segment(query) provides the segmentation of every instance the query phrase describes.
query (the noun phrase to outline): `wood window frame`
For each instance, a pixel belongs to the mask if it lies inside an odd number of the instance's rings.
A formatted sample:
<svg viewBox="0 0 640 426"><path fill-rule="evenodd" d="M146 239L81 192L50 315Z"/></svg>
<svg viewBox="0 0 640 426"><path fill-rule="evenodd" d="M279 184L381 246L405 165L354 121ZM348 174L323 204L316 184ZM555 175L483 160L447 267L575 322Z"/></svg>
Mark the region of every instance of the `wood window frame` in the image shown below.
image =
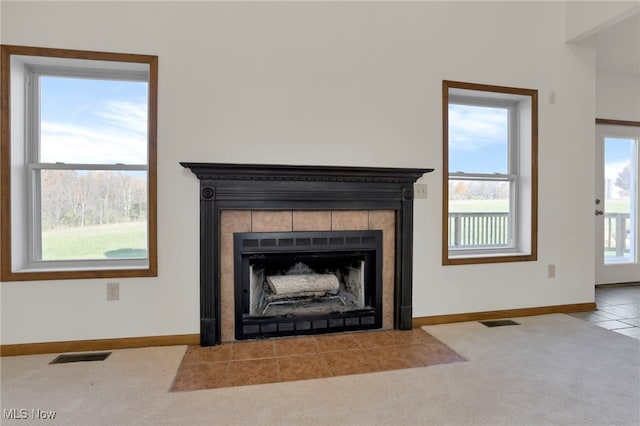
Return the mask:
<svg viewBox="0 0 640 426"><path fill-rule="evenodd" d="M442 265L458 265L531 261L537 261L538 197L538 90L528 89L445 80L442 83L443 157L442 240ZM529 154L531 159L530 182L530 204L529 219L530 227L526 228L530 235L528 253L500 254L491 253L457 257L450 257L449 252L448 236L449 218L449 123L448 117L449 99L449 89L459 89L500 94L516 95L530 97L531 101L531 150Z"/></svg>
<svg viewBox="0 0 640 426"><path fill-rule="evenodd" d="M0 91L1 121L0 144L0 208L0 230L2 234L0 245L0 281L23 281L103 278L153 277L157 275L157 122L158 56L121 53L116 53L36 47L8 45L0 45L0 81L2 85ZM14 271L12 264L12 229L11 206L12 202L11 185L11 97L11 57L15 55L33 57L143 63L149 65L148 94L148 132L147 136L148 156L147 162L148 170L148 265L143 268L113 268L63 269L39 271L34 270Z"/></svg>

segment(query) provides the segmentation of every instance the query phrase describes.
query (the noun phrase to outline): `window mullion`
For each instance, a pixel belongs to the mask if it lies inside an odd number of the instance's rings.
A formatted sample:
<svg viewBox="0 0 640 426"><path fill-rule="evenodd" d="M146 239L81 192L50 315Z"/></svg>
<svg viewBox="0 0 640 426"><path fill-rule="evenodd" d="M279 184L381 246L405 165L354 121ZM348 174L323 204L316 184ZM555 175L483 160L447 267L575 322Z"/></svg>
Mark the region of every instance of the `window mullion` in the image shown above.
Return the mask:
<svg viewBox="0 0 640 426"><path fill-rule="evenodd" d="M53 65L43 65L41 66L35 65L31 68L33 72L41 75L82 78L88 79L111 80L136 81L147 82L149 77L149 72L145 70L121 70L100 68L84 67L57 66Z"/></svg>
<svg viewBox="0 0 640 426"><path fill-rule="evenodd" d="M29 243L25 246L28 262L32 263L42 258L41 199L41 190L40 171L30 166L40 161L40 74L29 68L26 73L25 104L25 158L27 162L25 169L27 184L27 233Z"/></svg>
<svg viewBox="0 0 640 426"><path fill-rule="evenodd" d="M458 172L453 173L449 173L449 179L454 180L471 180L494 181L510 181L517 175L513 174L502 174L496 173L492 174L470 173Z"/></svg>
<svg viewBox="0 0 640 426"><path fill-rule="evenodd" d="M39 162L40 155L39 151L40 145L40 88L39 79L40 75L31 69L27 69L26 76L25 99L25 136L26 140L25 147L25 158L28 163L35 163Z"/></svg>
<svg viewBox="0 0 640 426"><path fill-rule="evenodd" d="M516 106L509 108L509 133L508 131L509 139L508 144L509 156L510 192L510 209L509 240L512 247L520 247L518 228L522 222L522 209L520 208L519 195L520 180L519 175L520 171L519 162L520 157L519 126L519 114Z"/></svg>
<svg viewBox="0 0 640 426"><path fill-rule="evenodd" d="M28 220L27 227L28 239L30 243L26 245L25 249L27 252L27 258L30 263L34 262L42 258L41 219L41 187L40 170L29 165L26 168L28 193L27 206Z"/></svg>
<svg viewBox="0 0 640 426"><path fill-rule="evenodd" d="M508 171L510 175L519 175L520 171L519 162L520 155L519 148L520 150L519 135L519 121L518 112L516 107L511 107L508 114L509 118L508 123L509 129L508 133L509 141L508 139L509 161Z"/></svg>

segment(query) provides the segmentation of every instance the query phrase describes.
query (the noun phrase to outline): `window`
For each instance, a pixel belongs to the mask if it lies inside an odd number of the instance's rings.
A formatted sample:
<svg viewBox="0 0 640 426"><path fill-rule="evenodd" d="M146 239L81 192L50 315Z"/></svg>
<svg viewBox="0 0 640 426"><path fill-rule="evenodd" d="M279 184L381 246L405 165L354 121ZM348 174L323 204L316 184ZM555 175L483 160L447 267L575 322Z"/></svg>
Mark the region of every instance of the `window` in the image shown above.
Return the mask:
<svg viewBox="0 0 640 426"><path fill-rule="evenodd" d="M36 48L2 45L2 177L2 281L56 279L157 276L156 235L156 167L157 57L153 56Z"/></svg>
<svg viewBox="0 0 640 426"><path fill-rule="evenodd" d="M443 81L443 209L443 265L536 260L537 246L536 228L537 224L537 91L533 90L447 81Z"/></svg>

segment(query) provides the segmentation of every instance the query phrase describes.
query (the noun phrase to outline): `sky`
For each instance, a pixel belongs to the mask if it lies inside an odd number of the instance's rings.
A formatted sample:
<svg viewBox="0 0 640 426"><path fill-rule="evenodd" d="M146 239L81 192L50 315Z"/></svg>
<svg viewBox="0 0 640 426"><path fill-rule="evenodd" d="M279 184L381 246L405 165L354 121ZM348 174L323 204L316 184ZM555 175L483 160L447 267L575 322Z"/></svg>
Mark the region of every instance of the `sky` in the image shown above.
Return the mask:
<svg viewBox="0 0 640 426"><path fill-rule="evenodd" d="M101 80L42 76L40 81L41 99L41 162L85 163L90 164L100 163L147 164L147 83L115 80Z"/></svg>
<svg viewBox="0 0 640 426"><path fill-rule="evenodd" d="M504 108L484 107L464 105L449 104L449 172L508 173L508 110Z"/></svg>
<svg viewBox="0 0 640 426"><path fill-rule="evenodd" d="M634 156L634 146L637 145L633 139L605 137L605 179L616 179L619 173L623 170L626 165L630 164L631 160Z"/></svg>

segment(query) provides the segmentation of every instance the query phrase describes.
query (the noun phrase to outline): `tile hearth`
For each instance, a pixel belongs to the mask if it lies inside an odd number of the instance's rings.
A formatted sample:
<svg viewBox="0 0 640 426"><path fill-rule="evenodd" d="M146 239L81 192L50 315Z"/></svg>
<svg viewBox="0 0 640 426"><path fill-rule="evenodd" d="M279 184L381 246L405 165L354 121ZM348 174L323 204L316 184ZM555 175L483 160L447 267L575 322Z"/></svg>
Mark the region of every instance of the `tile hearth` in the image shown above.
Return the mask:
<svg viewBox="0 0 640 426"><path fill-rule="evenodd" d="M212 347L189 346L176 375L171 391L184 391L281 382L368 373L465 361L461 356L420 328L408 331L384 331L347 333L226 343Z"/></svg>

